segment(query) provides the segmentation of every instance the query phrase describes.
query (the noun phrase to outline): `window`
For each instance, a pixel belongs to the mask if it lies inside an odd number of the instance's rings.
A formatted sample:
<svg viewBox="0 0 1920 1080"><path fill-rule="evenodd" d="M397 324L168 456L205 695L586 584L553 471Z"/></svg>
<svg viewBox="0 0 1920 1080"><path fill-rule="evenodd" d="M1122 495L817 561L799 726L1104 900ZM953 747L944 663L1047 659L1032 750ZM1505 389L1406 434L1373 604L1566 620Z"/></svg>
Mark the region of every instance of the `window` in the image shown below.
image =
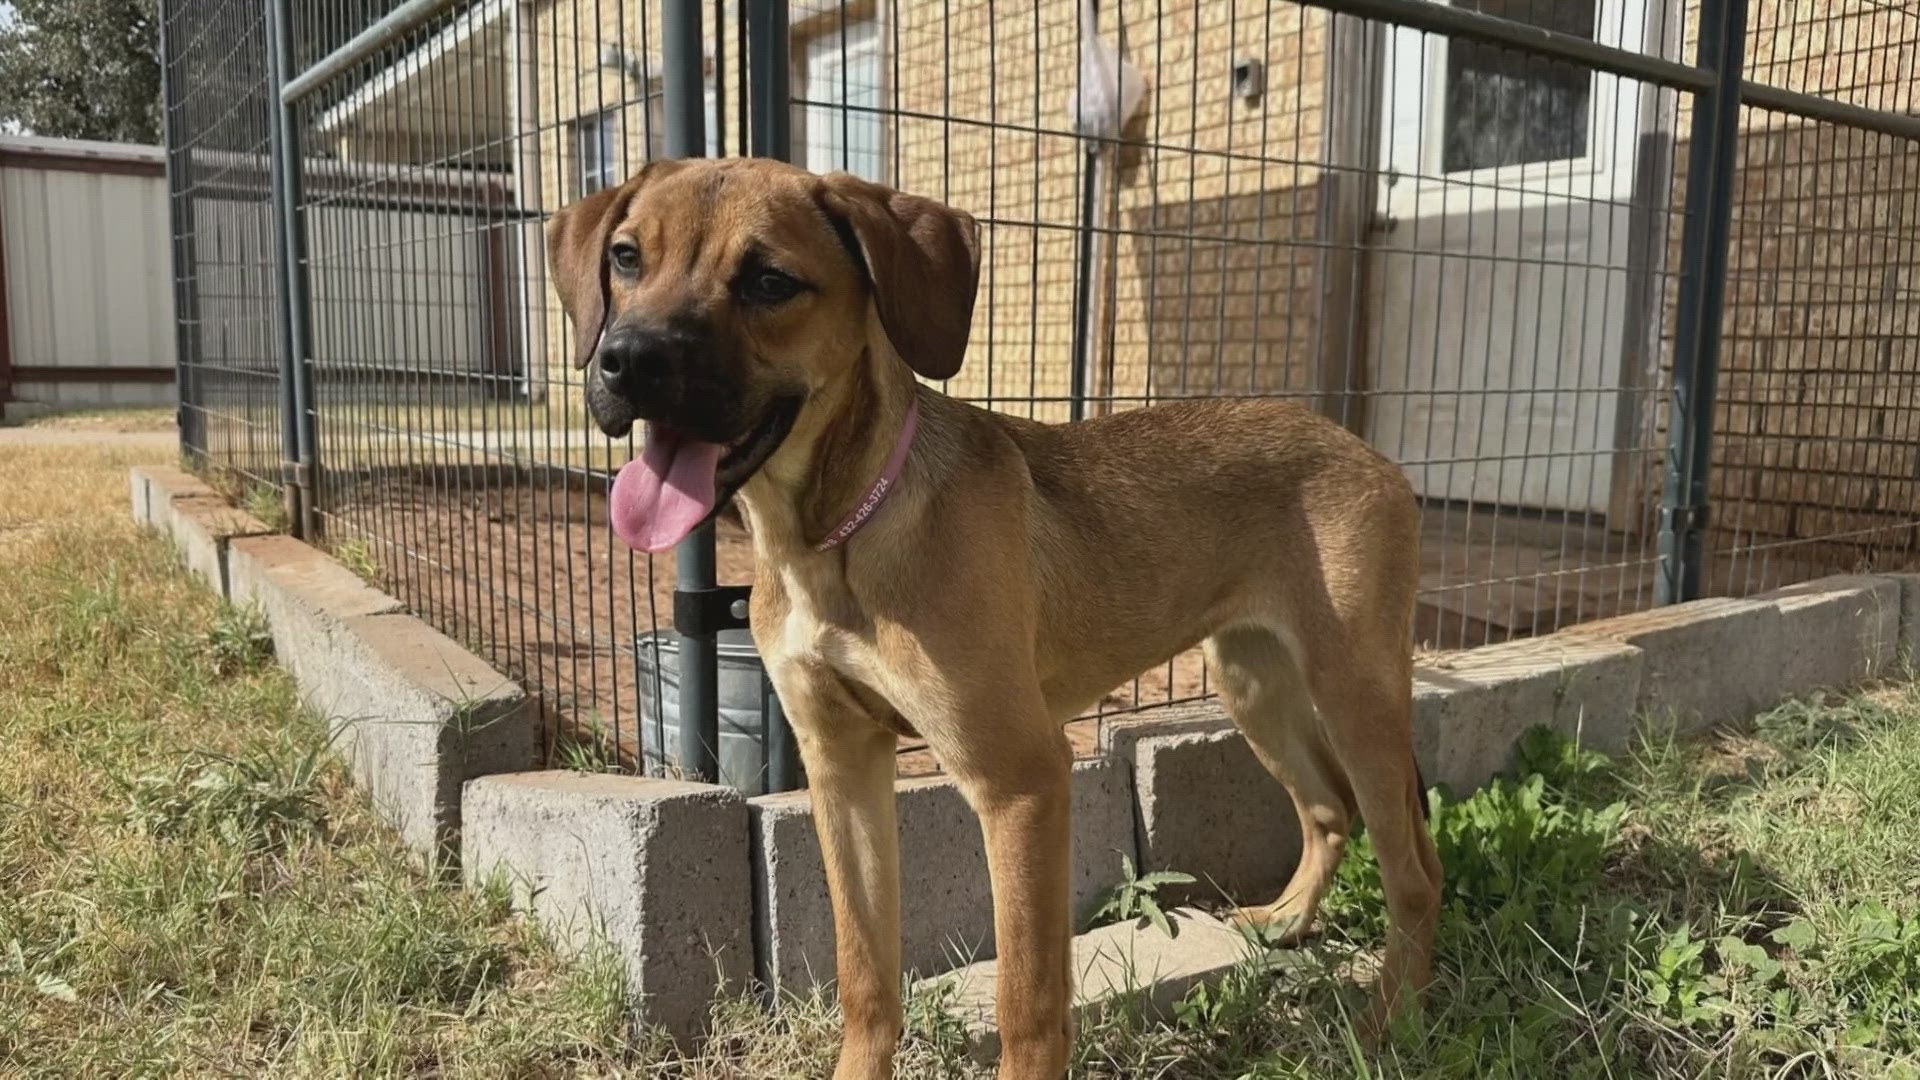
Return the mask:
<svg viewBox="0 0 1920 1080"><path fill-rule="evenodd" d="M646 162L666 157L664 94L657 80L652 80L643 100L630 101L626 105L639 106L630 115L639 128L633 132L631 142L622 138L621 115L626 106L619 105L584 115L573 122L578 197L619 184ZM710 75L703 91L706 129L706 156L720 156L722 147L718 134L717 90Z"/></svg>
<svg viewBox="0 0 1920 1080"><path fill-rule="evenodd" d="M841 169L876 182L884 179L881 48L878 24L872 19L850 20L842 27L836 18L825 31L806 40L801 47L799 78L805 80L797 95L805 99L795 134L804 149L803 162L807 168L818 173Z"/></svg>
<svg viewBox="0 0 1920 1080"><path fill-rule="evenodd" d="M1491 45L1458 39L1448 42L1445 72L1443 170L1447 173L1580 158L1587 156L1592 76L1587 70L1568 63L1543 60ZM1457 6L1593 40L1597 0L1456 0Z"/></svg>
<svg viewBox="0 0 1920 1080"><path fill-rule="evenodd" d="M646 152L641 162L667 157L666 148L665 97L663 89L656 83L648 93L646 102L648 126ZM723 155L718 133L717 92L710 74L703 86L703 98L705 118L705 157L715 157Z"/></svg>
<svg viewBox="0 0 1920 1080"><path fill-rule="evenodd" d="M618 174L621 156L619 115L617 109L610 109L582 117L574 123L578 195L583 197L620 182Z"/></svg>

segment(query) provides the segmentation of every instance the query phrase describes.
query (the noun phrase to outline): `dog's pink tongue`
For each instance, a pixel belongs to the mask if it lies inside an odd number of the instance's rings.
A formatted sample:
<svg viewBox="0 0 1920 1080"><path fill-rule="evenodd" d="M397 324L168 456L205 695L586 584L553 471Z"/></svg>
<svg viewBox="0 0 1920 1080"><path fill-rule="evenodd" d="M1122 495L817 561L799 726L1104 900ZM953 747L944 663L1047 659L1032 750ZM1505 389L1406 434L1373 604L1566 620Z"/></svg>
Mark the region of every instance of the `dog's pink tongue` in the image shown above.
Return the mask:
<svg viewBox="0 0 1920 1080"><path fill-rule="evenodd" d="M616 535L632 548L655 553L671 549L712 512L716 497L716 469L724 448L721 444L682 439L649 427L642 455L623 466L615 478L609 497L611 524Z"/></svg>

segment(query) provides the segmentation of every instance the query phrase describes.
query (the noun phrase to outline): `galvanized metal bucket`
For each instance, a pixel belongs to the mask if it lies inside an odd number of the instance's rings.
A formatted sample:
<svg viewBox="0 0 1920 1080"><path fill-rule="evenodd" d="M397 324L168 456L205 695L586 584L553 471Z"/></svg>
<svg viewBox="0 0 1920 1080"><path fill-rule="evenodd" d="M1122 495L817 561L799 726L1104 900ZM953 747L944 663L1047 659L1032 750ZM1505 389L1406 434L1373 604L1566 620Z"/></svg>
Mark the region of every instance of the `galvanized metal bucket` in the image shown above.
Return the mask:
<svg viewBox="0 0 1920 1080"><path fill-rule="evenodd" d="M718 744L719 782L753 796L768 791L767 755L768 721L774 692L748 630L722 630L718 635ZM675 775L680 771L679 688L679 636L670 629L639 635L637 645L644 756L649 775Z"/></svg>

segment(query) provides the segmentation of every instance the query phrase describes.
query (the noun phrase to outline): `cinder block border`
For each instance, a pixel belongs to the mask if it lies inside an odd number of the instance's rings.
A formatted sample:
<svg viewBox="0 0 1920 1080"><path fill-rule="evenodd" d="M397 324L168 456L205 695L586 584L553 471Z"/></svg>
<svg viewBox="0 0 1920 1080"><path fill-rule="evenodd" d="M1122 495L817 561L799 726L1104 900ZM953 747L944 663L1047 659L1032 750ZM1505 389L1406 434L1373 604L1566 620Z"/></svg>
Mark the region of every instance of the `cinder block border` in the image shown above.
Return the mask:
<svg viewBox="0 0 1920 1080"><path fill-rule="evenodd" d="M393 824L410 847L435 865L457 855L462 784L476 776L531 769L537 760L538 720L525 691L478 657L405 611L399 601L368 585L319 550L273 530L225 502L211 487L182 469L140 466L130 476L133 517L168 536L189 568L230 603L258 608L268 621L280 663L290 671L303 699L328 721L336 745L384 818Z"/></svg>
<svg viewBox="0 0 1920 1080"><path fill-rule="evenodd" d="M330 718L355 775L415 850L441 861L460 843L465 804L475 817L466 845L469 881L501 872L517 883L516 903L577 944L585 927L620 951L645 1019L684 1037L702 1026L705 1002L717 988L751 980L793 991L832 978L832 920L806 792L744 800L726 788L633 778L532 772L538 731L525 691L323 554L228 506L209 486L177 468L134 469L128 489L133 517L169 536L189 566L227 599L265 612L280 656L310 704ZM1748 599L1712 598L1578 626L1537 638L1458 653L1414 675L1415 751L1429 780L1466 794L1509 765L1516 740L1543 723L1605 751L1622 750L1638 717L1672 717L1681 733L1744 720L1788 698L1910 670L1920 653L1920 573L1833 576ZM1143 869L1186 869L1255 903L1285 878L1297 850L1297 825L1282 789L1266 779L1221 708L1213 702L1164 708L1105 728L1099 758L1075 766L1075 893L1082 905L1119 878L1119 854L1129 853ZM899 784L907 964L955 992L981 1048L993 1045L991 1014L991 907L977 823L949 781L919 780ZM1160 1006L1244 961L1239 934L1196 912L1178 942L1139 925L1107 926L1076 939L1077 1011L1090 1016L1129 997Z"/></svg>

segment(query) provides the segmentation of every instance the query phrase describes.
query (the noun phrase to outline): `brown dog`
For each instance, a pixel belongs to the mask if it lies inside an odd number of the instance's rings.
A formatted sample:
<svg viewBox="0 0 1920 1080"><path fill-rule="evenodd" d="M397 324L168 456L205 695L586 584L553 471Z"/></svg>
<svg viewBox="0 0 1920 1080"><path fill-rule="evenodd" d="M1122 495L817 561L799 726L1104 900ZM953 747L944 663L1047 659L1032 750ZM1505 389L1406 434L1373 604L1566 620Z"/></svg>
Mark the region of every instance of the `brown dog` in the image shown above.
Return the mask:
<svg viewBox="0 0 1920 1080"><path fill-rule="evenodd" d="M646 422L646 451L621 471L609 500L616 531L635 548L666 550L737 493L757 555L751 627L800 742L830 881L845 1028L837 1078L887 1077L902 1024L894 760L898 733L920 732L980 817L988 851L1000 967L1001 1077L1055 1078L1069 1056L1069 749L1060 727L1115 686L1203 640L1222 698L1262 762L1292 793L1304 834L1304 856L1282 898L1241 917L1294 934L1308 927L1359 814L1378 850L1391 921L1376 1017L1414 1000L1428 979L1442 870L1426 830L1411 742L1410 637L1417 576L1418 509L1400 472L1350 433L1294 405L1251 401L1194 402L1133 411L1075 425L1050 426L971 408L915 381L954 375L967 345L978 275L978 226L964 213L842 174L820 177L771 161L662 162L555 215L547 234L557 289L574 325L592 415L611 437Z"/></svg>

